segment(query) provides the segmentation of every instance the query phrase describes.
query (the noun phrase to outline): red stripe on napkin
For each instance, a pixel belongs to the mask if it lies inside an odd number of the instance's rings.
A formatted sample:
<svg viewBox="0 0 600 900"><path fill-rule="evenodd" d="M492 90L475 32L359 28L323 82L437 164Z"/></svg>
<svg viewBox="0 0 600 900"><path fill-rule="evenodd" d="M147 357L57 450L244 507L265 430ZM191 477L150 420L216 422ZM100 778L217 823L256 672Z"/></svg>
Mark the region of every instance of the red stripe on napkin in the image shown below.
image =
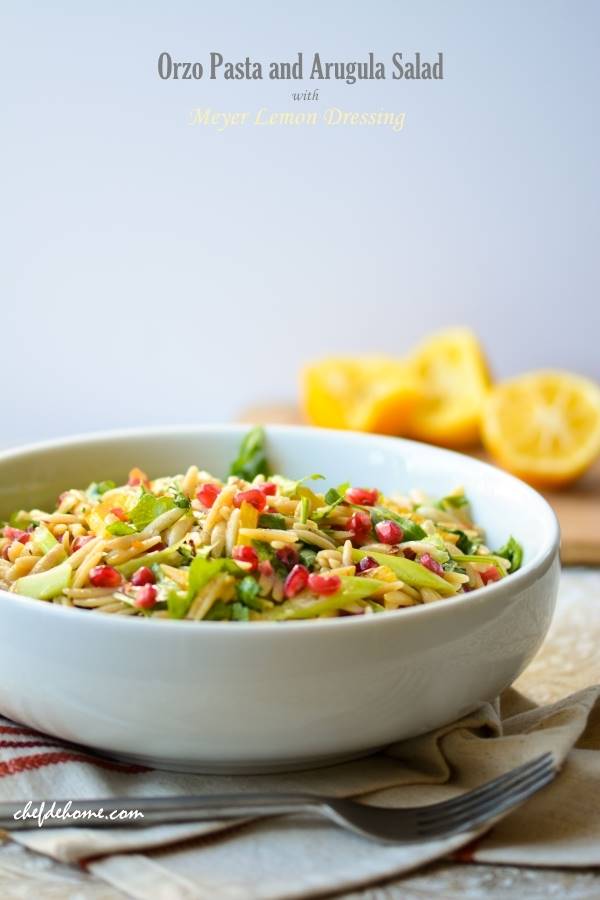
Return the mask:
<svg viewBox="0 0 600 900"><path fill-rule="evenodd" d="M17 735L38 736L39 733L27 728L15 726L8 726L0 725L0 734L13 734Z"/></svg>
<svg viewBox="0 0 600 900"><path fill-rule="evenodd" d="M146 767L134 764L129 764L88 756L84 754L67 751L53 751L12 759L0 763L0 777L18 774L24 771L39 769L51 765L67 762L82 762L125 773L142 773L150 770Z"/></svg>
<svg viewBox="0 0 600 900"><path fill-rule="evenodd" d="M52 739L45 740L0 740L0 748L23 748L47 746L61 746L59 742Z"/></svg>

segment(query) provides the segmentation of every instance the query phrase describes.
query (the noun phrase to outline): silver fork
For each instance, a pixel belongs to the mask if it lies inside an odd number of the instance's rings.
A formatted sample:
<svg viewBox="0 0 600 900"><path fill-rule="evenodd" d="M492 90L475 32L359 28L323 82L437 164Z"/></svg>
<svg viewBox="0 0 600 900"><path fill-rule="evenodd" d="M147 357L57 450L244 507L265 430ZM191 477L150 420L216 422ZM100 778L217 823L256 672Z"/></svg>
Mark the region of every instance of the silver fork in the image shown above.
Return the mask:
<svg viewBox="0 0 600 900"><path fill-rule="evenodd" d="M438 839L473 830L520 804L550 782L557 772L551 752L547 753L506 773L459 797L427 806L393 809L367 805L353 800L306 794L233 794L161 797L157 798L131 797L70 801L60 800L32 801L27 819L21 816L25 803L0 803L0 827L11 831L37 827L37 821L31 815L42 806L42 813L54 811L44 822L44 827L137 827L161 824L261 817L285 814L305 814L322 816L347 829L369 838L392 843L408 843ZM69 817L59 818L56 814L68 806ZM126 818L126 813L142 813L135 818ZM83 813L81 817L73 818L73 813ZM110 818L121 813L121 819Z"/></svg>

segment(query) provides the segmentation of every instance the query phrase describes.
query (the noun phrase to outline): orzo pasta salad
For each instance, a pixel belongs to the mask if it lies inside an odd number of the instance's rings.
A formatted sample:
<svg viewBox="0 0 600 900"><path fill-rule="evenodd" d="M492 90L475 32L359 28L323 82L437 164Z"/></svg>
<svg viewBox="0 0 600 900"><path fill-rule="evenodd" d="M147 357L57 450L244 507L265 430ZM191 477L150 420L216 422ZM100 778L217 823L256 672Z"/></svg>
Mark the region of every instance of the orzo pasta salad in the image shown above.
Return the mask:
<svg viewBox="0 0 600 900"><path fill-rule="evenodd" d="M185 473L152 479L134 467L126 484L103 481L61 493L54 510L17 511L3 528L0 543L0 587L31 598L100 613L209 621L274 621L375 614L438 601L484 587L507 576L521 565L522 551L514 537L493 553L486 545L483 530L473 522L467 497L460 488L441 498L431 498L416 490L405 496L385 496L376 488L345 483L323 492L318 489L322 476L317 473L296 481L269 471L262 428L249 431L224 482L192 464Z"/></svg>

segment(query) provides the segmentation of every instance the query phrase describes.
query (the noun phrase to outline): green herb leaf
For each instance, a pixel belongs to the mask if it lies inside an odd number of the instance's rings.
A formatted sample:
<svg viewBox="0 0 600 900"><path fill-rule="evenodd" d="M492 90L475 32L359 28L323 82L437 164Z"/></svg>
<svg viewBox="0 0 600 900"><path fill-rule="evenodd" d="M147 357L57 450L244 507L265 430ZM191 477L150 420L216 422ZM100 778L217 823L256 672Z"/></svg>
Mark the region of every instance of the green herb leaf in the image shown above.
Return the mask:
<svg viewBox="0 0 600 900"><path fill-rule="evenodd" d="M277 513L264 513L259 516L258 523L259 528L273 529L286 530L287 528L285 517Z"/></svg>
<svg viewBox="0 0 600 900"><path fill-rule="evenodd" d="M503 547L496 551L495 555L508 559L510 562L509 572L511 573L517 571L522 564L523 556L523 549L519 542L511 535Z"/></svg>
<svg viewBox="0 0 600 900"><path fill-rule="evenodd" d="M183 509L187 509L191 508L191 500L176 486L170 487L170 493L173 500L174 505L179 508Z"/></svg>
<svg viewBox="0 0 600 900"><path fill-rule="evenodd" d="M178 554L182 557L185 562L189 564L196 557L189 543L182 543L177 549Z"/></svg>
<svg viewBox="0 0 600 900"><path fill-rule="evenodd" d="M388 520L394 521L403 529L403 541L416 541L421 540L426 537L426 533L421 526L413 521L394 512L383 506L376 506L366 509L369 513L374 526L383 521Z"/></svg>
<svg viewBox="0 0 600 900"><path fill-rule="evenodd" d="M249 608L243 604L239 602L235 602L230 605L231 611L231 616L232 620L237 621L249 621Z"/></svg>
<svg viewBox="0 0 600 900"><path fill-rule="evenodd" d="M232 619L232 605L221 600L217 600L213 605L205 617L205 620L217 621L230 620Z"/></svg>
<svg viewBox="0 0 600 900"><path fill-rule="evenodd" d="M263 427L257 426L249 431L242 441L237 459L232 463L229 474L251 482L259 474L268 475L268 465L265 450L265 433Z"/></svg>
<svg viewBox="0 0 600 900"><path fill-rule="evenodd" d="M319 521L326 517L340 504L345 501L344 500L345 493L349 486L348 482L338 485L338 488L332 488L327 491L325 495L325 499L327 506L321 507L312 513L312 519L315 521Z"/></svg>
<svg viewBox="0 0 600 900"><path fill-rule="evenodd" d="M261 541L252 541L252 545L256 551L260 561L269 561L272 565L275 572L284 577L287 575L288 571L277 555L274 549L268 543Z"/></svg>
<svg viewBox="0 0 600 900"><path fill-rule="evenodd" d="M263 610L263 605L258 596L260 589L259 585L256 579L249 575L241 579L236 585L236 596L238 600L251 609L259 612Z"/></svg>
<svg viewBox="0 0 600 900"><path fill-rule="evenodd" d="M307 546L303 546L299 553L299 557L301 562L306 568L310 570L314 567L317 551Z"/></svg>

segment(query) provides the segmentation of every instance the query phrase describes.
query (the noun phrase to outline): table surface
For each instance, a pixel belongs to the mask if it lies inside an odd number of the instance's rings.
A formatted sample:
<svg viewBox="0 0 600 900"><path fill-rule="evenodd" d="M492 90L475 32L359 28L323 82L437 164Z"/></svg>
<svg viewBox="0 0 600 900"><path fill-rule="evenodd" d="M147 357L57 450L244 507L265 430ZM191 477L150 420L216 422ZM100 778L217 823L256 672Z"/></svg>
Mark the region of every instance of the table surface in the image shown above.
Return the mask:
<svg viewBox="0 0 600 900"><path fill-rule="evenodd" d="M513 898L533 900L590 900L600 898L600 872L522 868L507 866L470 865L441 862L392 883L345 895L346 900L466 900ZM600 569L566 569L563 575L556 615L547 639L537 656L515 686L540 704L550 702L588 685L600 682L600 655L597 651L600 640ZM0 845L0 897L4 900L59 900L122 900L126 895L76 868L56 863L8 841Z"/></svg>

